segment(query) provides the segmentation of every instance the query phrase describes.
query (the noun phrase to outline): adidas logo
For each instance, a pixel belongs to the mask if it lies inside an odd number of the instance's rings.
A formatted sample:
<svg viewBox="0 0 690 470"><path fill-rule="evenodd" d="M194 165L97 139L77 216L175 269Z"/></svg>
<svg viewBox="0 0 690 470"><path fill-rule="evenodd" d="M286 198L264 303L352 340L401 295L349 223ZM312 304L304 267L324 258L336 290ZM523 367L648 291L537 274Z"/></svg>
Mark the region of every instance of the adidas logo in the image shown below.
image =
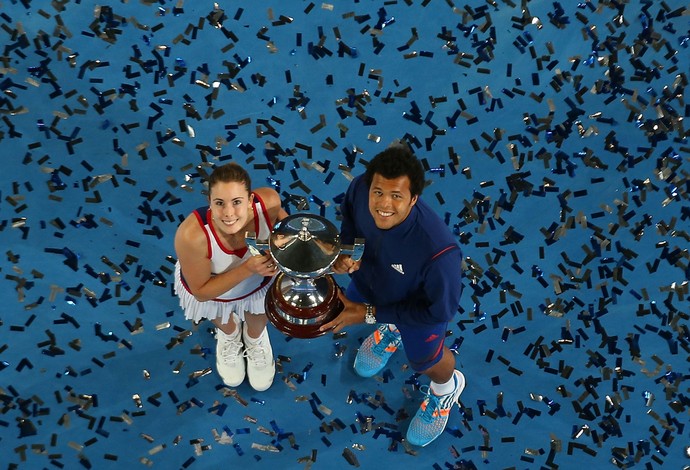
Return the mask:
<svg viewBox="0 0 690 470"><path fill-rule="evenodd" d="M391 264L391 267L401 274L405 275L404 274L404 272L402 264Z"/></svg>

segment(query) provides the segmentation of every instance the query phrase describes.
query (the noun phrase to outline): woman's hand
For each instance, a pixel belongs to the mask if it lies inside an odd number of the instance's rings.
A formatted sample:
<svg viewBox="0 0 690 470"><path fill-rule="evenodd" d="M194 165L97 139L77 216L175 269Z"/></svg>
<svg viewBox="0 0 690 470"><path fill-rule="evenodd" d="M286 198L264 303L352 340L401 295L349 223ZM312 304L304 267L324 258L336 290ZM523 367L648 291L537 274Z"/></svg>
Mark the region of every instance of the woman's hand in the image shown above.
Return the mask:
<svg viewBox="0 0 690 470"><path fill-rule="evenodd" d="M244 264L247 269L253 273L266 277L267 276L273 276L278 273L278 268L270 254L266 254L262 255L256 255L247 259Z"/></svg>

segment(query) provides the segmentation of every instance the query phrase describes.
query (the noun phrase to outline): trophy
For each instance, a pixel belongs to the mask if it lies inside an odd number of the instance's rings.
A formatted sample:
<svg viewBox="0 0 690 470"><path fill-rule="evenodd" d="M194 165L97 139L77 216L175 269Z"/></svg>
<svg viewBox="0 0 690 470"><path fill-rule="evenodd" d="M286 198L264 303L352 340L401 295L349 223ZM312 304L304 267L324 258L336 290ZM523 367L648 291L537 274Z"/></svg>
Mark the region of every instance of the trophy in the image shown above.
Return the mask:
<svg viewBox="0 0 690 470"><path fill-rule="evenodd" d="M354 245L341 245L339 232L332 223L321 216L305 213L298 213L289 216L277 223L268 240L257 240L255 232L246 232L246 244L255 255L267 249L280 271L267 292L265 303L266 313L269 320L278 330L292 337L301 338L314 338L327 332L319 332L319 327L335 318L343 310L343 305L338 296L338 286L330 272L333 264L340 254L347 254L356 260L361 258L364 248L364 239L355 239Z"/></svg>

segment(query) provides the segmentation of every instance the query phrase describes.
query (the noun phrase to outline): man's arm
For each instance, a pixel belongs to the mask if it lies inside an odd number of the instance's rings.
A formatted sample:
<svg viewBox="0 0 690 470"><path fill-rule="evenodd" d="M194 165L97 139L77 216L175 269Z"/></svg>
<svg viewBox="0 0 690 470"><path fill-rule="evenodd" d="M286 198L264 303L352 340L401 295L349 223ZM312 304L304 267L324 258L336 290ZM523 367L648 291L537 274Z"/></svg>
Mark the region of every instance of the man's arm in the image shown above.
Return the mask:
<svg viewBox="0 0 690 470"><path fill-rule="evenodd" d="M354 197L355 189L358 179L354 179L348 188L340 206L341 220L340 237L342 244L353 244L356 237L354 219ZM350 274L359 269L360 261L353 260L350 255L340 255L332 266L333 270L336 274Z"/></svg>
<svg viewBox="0 0 690 470"><path fill-rule="evenodd" d="M357 187L361 178L361 176L354 179L348 187L345 194L342 202L340 206L340 212L342 217L340 231L340 238L343 244L353 244L356 236L355 231L355 216L354 212L355 208L355 202L354 200Z"/></svg>
<svg viewBox="0 0 690 470"><path fill-rule="evenodd" d="M390 305L374 305L376 322L398 324L402 318L406 324L430 324L450 321L457 312L462 291L461 249L456 246L432 259L424 278L424 295ZM366 309L365 304L351 301L345 297L339 290L338 295L344 305L344 309L335 319L321 326L320 331L332 330L336 334L347 326L364 322Z"/></svg>
<svg viewBox="0 0 690 470"><path fill-rule="evenodd" d="M457 312L463 288L461 264L462 260L460 247L454 246L434 256L423 274L422 287L424 294L408 300L388 305L376 305L376 321L382 323L396 323L404 319L404 323L411 323L426 324L450 321Z"/></svg>

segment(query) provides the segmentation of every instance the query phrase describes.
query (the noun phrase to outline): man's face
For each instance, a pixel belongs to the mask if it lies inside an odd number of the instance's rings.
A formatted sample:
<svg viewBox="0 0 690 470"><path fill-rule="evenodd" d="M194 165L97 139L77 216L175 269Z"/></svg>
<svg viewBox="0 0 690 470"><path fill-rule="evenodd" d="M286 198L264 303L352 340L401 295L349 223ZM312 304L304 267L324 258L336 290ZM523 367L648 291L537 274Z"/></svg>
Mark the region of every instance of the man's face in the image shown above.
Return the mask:
<svg viewBox="0 0 690 470"><path fill-rule="evenodd" d="M409 177L405 175L392 179L386 179L376 172L372 179L369 191L369 197L368 202L369 210L378 228L386 230L396 226L404 221L417 201L418 196L411 196Z"/></svg>

